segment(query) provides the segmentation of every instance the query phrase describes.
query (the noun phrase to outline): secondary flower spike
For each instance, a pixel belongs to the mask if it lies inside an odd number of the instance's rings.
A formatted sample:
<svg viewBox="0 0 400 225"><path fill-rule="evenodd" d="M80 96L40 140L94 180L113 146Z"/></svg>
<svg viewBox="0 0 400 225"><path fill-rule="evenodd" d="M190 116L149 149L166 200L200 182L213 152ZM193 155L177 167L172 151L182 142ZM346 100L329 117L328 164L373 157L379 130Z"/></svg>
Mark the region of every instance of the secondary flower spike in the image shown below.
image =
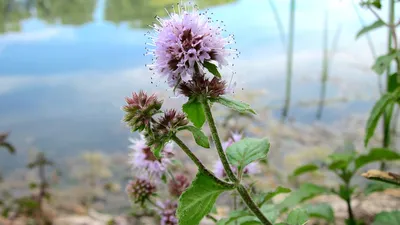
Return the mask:
<svg viewBox="0 0 400 225"><path fill-rule="evenodd" d="M137 179L129 182L126 187L126 192L131 199L136 203L138 203L142 204L154 194L156 190L156 186L146 179Z"/></svg>
<svg viewBox="0 0 400 225"><path fill-rule="evenodd" d="M141 138L137 140L131 139L132 144L130 147L132 150L129 156L129 163L135 173L139 176L149 177L155 179L159 179L166 171L169 164L171 163L170 159L173 155L172 151L173 147L172 144L166 144L161 152L162 158L158 160L152 151L150 147L146 143L146 141L142 135Z"/></svg>
<svg viewBox="0 0 400 225"><path fill-rule="evenodd" d="M170 194L178 197L189 187L190 183L189 179L184 175L182 174L180 174L176 176L171 180L168 185L169 191Z"/></svg>
<svg viewBox="0 0 400 225"><path fill-rule="evenodd" d="M158 207L159 205L160 209L159 213L161 217L160 225L178 225L178 220L176 217L177 203L169 200L168 200L164 202L158 202Z"/></svg>
<svg viewBox="0 0 400 225"><path fill-rule="evenodd" d="M225 47L234 42L233 36L224 37L222 34L223 30L223 24L212 24L211 20L206 13L200 13L195 6L182 6L178 4L177 11L174 7L169 17L164 19L157 17L156 18L159 23L153 25L155 32L154 37L149 33L148 35L152 42L147 44L154 47L146 53L154 56L153 63L148 67L155 70L160 74L167 77L168 82L171 87L174 87L182 81L186 82L191 80L197 68L202 69L205 62L217 63L220 67L228 64L226 58L236 51Z"/></svg>
<svg viewBox="0 0 400 225"><path fill-rule="evenodd" d="M155 94L148 96L145 92L141 91L138 93L133 93L131 97L127 97L126 100L127 105L124 106L123 109L126 113L124 119L124 120L132 129L132 131L142 131L144 128L149 126L152 118L156 113L158 113L161 108L163 102L157 99Z"/></svg>

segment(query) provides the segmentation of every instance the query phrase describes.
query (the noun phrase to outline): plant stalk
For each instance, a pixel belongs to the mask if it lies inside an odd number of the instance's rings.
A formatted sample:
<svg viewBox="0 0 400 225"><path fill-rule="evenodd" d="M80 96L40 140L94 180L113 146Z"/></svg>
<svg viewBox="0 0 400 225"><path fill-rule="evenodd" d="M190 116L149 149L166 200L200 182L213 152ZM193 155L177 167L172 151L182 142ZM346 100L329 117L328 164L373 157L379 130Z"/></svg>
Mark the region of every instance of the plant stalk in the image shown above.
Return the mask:
<svg viewBox="0 0 400 225"><path fill-rule="evenodd" d="M237 190L248 207L262 223L262 224L267 225L272 225L272 224L264 215L258 207L254 201L249 194L245 187L241 184L239 184L236 189L238 189Z"/></svg>
<svg viewBox="0 0 400 225"><path fill-rule="evenodd" d="M383 142L382 144L384 148L388 148L390 146L391 140L391 131L390 127L392 118L393 110L393 106L390 106L385 112L383 122L384 120L383 129ZM395 13L395 0L390 0L389 9L389 23L388 44L387 49L388 47L388 53L391 52L394 38L393 35L394 33L392 27L395 26L395 17L394 19ZM389 91L390 83L391 67L390 69L390 65L387 69L386 78L386 92L388 92ZM380 167L381 170L385 170L386 168L385 162L381 162ZM399 65L398 61L396 61L398 63L398 67Z"/></svg>
<svg viewBox="0 0 400 225"><path fill-rule="evenodd" d="M293 57L294 39L295 17L296 4L295 0L291 0L290 7L290 11L289 32L289 40L287 46L287 63L286 84L286 94L284 106L282 113L282 121L283 121L287 118L290 106L291 92L292 75L293 71Z"/></svg>
<svg viewBox="0 0 400 225"><path fill-rule="evenodd" d="M227 174L229 179L236 184L236 188L240 195L243 200L248 207L261 222L262 224L267 225L272 225L272 223L265 217L251 197L248 192L242 184L240 184L240 180L235 176L230 166L225 152L222 147L221 141L219 137L218 131L212 114L210 106L207 98L202 98L201 101L205 115L209 125L211 131L212 137L221 161Z"/></svg>
<svg viewBox="0 0 400 225"><path fill-rule="evenodd" d="M346 198L346 202L348 211L349 222L349 225L356 225L356 221L354 217L354 215L351 204L351 196L348 196L347 200ZM350 192L350 186L349 182L346 182L346 186L347 192Z"/></svg>
<svg viewBox="0 0 400 225"><path fill-rule="evenodd" d="M196 155L193 154L186 144L184 144L182 140L175 136L174 135L171 139L181 148L196 165L198 167L199 171L201 171L211 177L218 183L226 187L230 188L234 188L235 186L234 184L223 181L218 178L204 166L204 164L198 159Z"/></svg>
<svg viewBox="0 0 400 225"><path fill-rule="evenodd" d="M321 80L320 100L316 116L318 120L320 120L322 116L324 106L326 94L326 83L328 79L328 73L329 59L328 38L329 34L328 29L329 11L327 10L326 9L325 16L323 40L323 61L321 79Z"/></svg>
<svg viewBox="0 0 400 225"><path fill-rule="evenodd" d="M239 181L233 172L230 166L226 155L221 143L220 139L214 119L207 99L202 97L201 101L205 115L209 125L211 132L213 141L214 141L219 157L223 165L224 169L227 174L228 178L234 183L238 183Z"/></svg>

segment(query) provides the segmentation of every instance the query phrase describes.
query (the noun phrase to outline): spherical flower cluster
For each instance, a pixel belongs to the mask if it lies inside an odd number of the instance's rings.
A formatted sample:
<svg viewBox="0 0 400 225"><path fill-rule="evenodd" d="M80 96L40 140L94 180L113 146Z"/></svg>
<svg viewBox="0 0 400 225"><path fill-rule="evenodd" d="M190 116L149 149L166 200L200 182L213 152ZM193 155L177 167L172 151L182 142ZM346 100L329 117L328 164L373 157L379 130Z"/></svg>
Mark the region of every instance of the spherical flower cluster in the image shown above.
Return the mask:
<svg viewBox="0 0 400 225"><path fill-rule="evenodd" d="M259 173L259 166L257 162L253 162L249 164L243 169L243 174L248 175L256 174ZM231 137L225 142L221 144L224 149L226 152L226 149L234 143L241 140L242 139L242 135L237 133L232 133ZM216 176L221 178L225 178L227 175L224 169L223 165L221 161L217 161L214 165L214 172ZM233 166L231 166L232 171L237 174L237 167Z"/></svg>
<svg viewBox="0 0 400 225"><path fill-rule="evenodd" d="M132 150L129 156L129 163L136 174L140 176L147 176L151 178L159 178L167 171L167 166L171 163L170 159L173 155L172 148L173 150L173 145L169 143L165 145L161 153L162 156L161 159L157 159L151 149L146 143L144 136L141 136L141 138L136 140L130 139L132 143L130 147Z"/></svg>
<svg viewBox="0 0 400 225"><path fill-rule="evenodd" d="M168 185L169 189L169 193L174 196L178 197L188 188L190 184L189 180L185 175L181 174L180 174L176 176L171 180Z"/></svg>
<svg viewBox="0 0 400 225"><path fill-rule="evenodd" d="M126 192L131 199L136 203L138 203L142 204L154 194L156 190L156 186L146 179L137 179L129 182L126 187Z"/></svg>
<svg viewBox="0 0 400 225"><path fill-rule="evenodd" d="M190 81L197 70L201 68L204 63L214 61L220 66L228 64L226 59L233 51L225 47L234 41L232 36L222 37L223 27L213 25L205 13L200 13L194 5L191 10L187 10L188 7L178 6L178 12L173 11L167 19L157 18L159 24L154 24L154 28L156 32L155 36L150 38L153 42L148 44L156 47L147 53L154 56L154 63L148 67L154 69L160 74L168 77L168 83L172 88L182 81L185 82Z"/></svg>
<svg viewBox="0 0 400 225"><path fill-rule="evenodd" d="M159 205L160 209L159 213L161 217L160 225L178 225L178 220L176 216L177 204L178 203L168 200L164 202L158 202L158 207Z"/></svg>
<svg viewBox="0 0 400 225"><path fill-rule="evenodd" d="M150 124L152 117L157 113L158 113L162 105L162 101L158 100L155 94L149 96L144 92L140 90L139 94L133 93L131 98L127 96L126 101L127 105L122 108L126 113L124 120L132 129L132 131L137 131L135 130L141 131Z"/></svg>

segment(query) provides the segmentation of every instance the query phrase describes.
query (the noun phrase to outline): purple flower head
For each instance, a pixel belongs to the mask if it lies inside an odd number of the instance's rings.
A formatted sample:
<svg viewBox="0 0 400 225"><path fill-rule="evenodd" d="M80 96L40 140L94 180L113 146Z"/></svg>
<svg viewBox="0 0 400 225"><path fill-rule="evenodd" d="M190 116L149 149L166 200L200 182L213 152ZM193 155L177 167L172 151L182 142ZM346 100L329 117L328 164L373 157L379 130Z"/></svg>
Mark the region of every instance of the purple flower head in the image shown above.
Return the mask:
<svg viewBox="0 0 400 225"><path fill-rule="evenodd" d="M206 14L198 12L196 6L192 6L189 11L187 5L183 6L179 5L177 11L173 10L169 17L164 19L157 17L158 24L154 24L153 27L156 33L155 36L151 36L152 42L148 44L155 47L147 53L154 56L153 64L148 67L154 69L161 75L166 76L170 86L173 87L180 83L181 81L186 82L190 81L197 70L202 68L202 65L206 62L216 62L220 67L228 64L226 58L236 51L235 50L227 49L227 45L233 43L233 36L222 37L223 26L214 25Z"/></svg>
<svg viewBox="0 0 400 225"><path fill-rule="evenodd" d="M125 190L129 197L136 203L144 204L145 201L150 198L150 196L154 194L156 190L156 186L147 179L143 179L139 178L139 179L129 181L127 185Z"/></svg>
<svg viewBox="0 0 400 225"><path fill-rule="evenodd" d="M162 105L162 101L158 100L157 96L155 94L148 96L145 92L141 91L138 93L132 93L132 97L126 97L126 105L122 108L126 113L124 119L125 122L131 127L133 131L141 131L147 127L148 127L150 123L152 118L160 109Z"/></svg>
<svg viewBox="0 0 400 225"><path fill-rule="evenodd" d="M147 145L145 140L142 135L141 138L137 140L131 139L132 144L130 147L132 150L129 156L129 163L136 174L141 177L160 178L167 169L168 165L171 163L170 159L173 155L172 151L173 147L172 144L166 144L163 149L161 153L163 158L157 159L151 150L151 148Z"/></svg>
<svg viewBox="0 0 400 225"><path fill-rule="evenodd" d="M160 225L178 225L178 220L176 216L177 204L177 203L173 201L168 200L164 202L159 202L157 203L160 208L159 213L161 217Z"/></svg>
<svg viewBox="0 0 400 225"><path fill-rule="evenodd" d="M170 194L178 197L189 187L190 183L189 179L184 175L182 174L178 174L180 175L175 176L173 180L170 181L168 185L169 191Z"/></svg>
<svg viewBox="0 0 400 225"><path fill-rule="evenodd" d="M236 133L232 133L230 138L225 142L221 143L225 151L230 146L234 143L241 140L242 138L242 134ZM248 175L256 174L259 173L259 166L257 162L253 162L249 164L243 169L243 174ZM223 167L223 165L221 161L217 161L214 165L214 172L217 177L223 178L227 176ZM237 174L237 167L233 166L231 166L232 171Z"/></svg>

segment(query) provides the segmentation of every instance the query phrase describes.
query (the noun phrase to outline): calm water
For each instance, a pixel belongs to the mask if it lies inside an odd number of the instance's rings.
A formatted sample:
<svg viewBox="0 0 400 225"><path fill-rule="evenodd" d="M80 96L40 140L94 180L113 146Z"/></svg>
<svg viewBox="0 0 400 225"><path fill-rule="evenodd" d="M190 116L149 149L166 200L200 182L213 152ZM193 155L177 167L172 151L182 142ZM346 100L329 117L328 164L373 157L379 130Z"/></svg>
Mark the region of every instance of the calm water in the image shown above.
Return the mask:
<svg viewBox="0 0 400 225"><path fill-rule="evenodd" d="M22 153L33 146L50 153L50 157L75 154L83 150L122 151L126 149L129 132L121 123L122 113L120 109L125 96L140 89L151 90L163 90L167 88L162 83L157 86L150 84L150 74L143 65L152 59L143 56L146 28L156 14L165 15L164 9L177 0L69 0L31 1L16 1L5 15L0 15L0 131L12 131L11 140ZM223 20L229 32L236 36L236 46L242 53L241 58L231 61L235 65L223 73L228 77L232 76L230 69L236 72L234 79L238 82L237 92L259 89L265 90L266 94L258 104L279 107L284 99L286 51L269 4L268 0L199 0L200 8L209 8L214 19ZM349 113L365 113L370 107L370 101L377 93L376 75L369 70L373 57L364 38L355 41L355 34L361 26L352 4L341 5L332 0L329 4L329 35L331 43L336 30L341 27L340 41L330 72L327 99L345 98L350 102L327 105L322 118L327 123L343 118ZM297 1L292 106L290 116L307 123L315 121L316 105L302 107L301 102L318 101L319 97L324 19L328 1L316 0ZM289 0L276 0L276 5L286 31L289 17ZM372 36L378 53L384 52L386 32L378 31ZM374 19L367 12L361 12L368 24ZM5 1L0 0L0 6L6 9ZM278 117L280 113L278 109L274 112Z"/></svg>

